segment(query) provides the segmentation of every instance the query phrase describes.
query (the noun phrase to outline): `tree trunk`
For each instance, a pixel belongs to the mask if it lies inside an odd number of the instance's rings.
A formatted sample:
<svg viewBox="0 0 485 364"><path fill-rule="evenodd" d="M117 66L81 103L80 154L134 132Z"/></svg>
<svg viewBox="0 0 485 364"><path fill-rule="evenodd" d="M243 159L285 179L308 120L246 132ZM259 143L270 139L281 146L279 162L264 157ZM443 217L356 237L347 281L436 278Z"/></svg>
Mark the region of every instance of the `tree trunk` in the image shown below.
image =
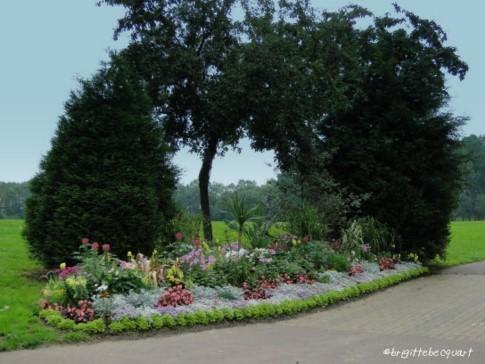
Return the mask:
<svg viewBox="0 0 485 364"><path fill-rule="evenodd" d="M213 160L214 160L217 150L217 141L213 142L215 141L209 143L209 144L203 155L202 165L199 174L199 182L200 202L203 220L203 225L204 239L207 241L213 241L211 218L209 200L209 183Z"/></svg>

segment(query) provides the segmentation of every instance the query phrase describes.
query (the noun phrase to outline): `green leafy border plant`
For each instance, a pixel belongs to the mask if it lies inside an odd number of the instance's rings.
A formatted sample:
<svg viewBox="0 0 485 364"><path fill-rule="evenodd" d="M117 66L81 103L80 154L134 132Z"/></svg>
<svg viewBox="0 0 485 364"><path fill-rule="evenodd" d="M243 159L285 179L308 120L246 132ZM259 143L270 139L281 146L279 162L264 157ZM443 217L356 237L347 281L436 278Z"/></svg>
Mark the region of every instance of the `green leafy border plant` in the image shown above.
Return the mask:
<svg viewBox="0 0 485 364"><path fill-rule="evenodd" d="M227 321L236 321L266 319L292 315L317 308L322 308L334 303L351 299L361 295L370 293L422 275L430 271L425 267L419 267L367 282L358 284L340 291L333 291L305 299L288 300L278 304L262 303L241 308L226 308L209 311L203 311L181 314L175 317L168 315L153 315L149 321L145 316L131 319L127 318L112 322L107 325L100 319L85 323L76 324L73 320L63 318L59 312L51 310L42 310L39 315L46 323L59 329L76 331L88 334L101 334L105 333L114 334L130 331L139 331L158 330L164 328L189 327L197 325L207 325Z"/></svg>

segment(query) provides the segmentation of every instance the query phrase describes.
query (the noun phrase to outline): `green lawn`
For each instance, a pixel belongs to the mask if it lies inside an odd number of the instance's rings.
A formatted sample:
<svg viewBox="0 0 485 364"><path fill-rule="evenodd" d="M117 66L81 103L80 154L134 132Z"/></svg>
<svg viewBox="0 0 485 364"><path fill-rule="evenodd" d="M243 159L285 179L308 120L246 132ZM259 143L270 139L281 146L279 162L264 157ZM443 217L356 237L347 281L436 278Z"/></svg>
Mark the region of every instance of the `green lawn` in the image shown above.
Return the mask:
<svg viewBox="0 0 485 364"><path fill-rule="evenodd" d="M21 237L23 222L19 220L0 220L0 351L14 349L22 347L33 347L41 343L57 340L58 335L56 331L43 325L37 317L33 315L35 303L39 300L40 290L43 284L28 278L26 275L40 269L39 265L28 257L26 244Z"/></svg>
<svg viewBox="0 0 485 364"><path fill-rule="evenodd" d="M445 261L439 261L439 265L447 266L467 263L485 260L485 221L457 221L452 223L451 228L452 236L451 241L448 247Z"/></svg>
<svg viewBox="0 0 485 364"><path fill-rule="evenodd" d="M23 224L22 220L0 220L0 351L21 348L33 347L43 343L80 340L84 337L70 334L64 336L59 332L43 325L33 313L44 283L28 278L29 274L40 269L39 265L28 257L26 242L20 237ZM485 221L480 222L452 222L452 240L447 252L447 260L438 263L445 266L476 261L485 260ZM214 222L214 234L218 240L225 241L226 227L224 222ZM228 230L229 238L234 239L236 235L234 231Z"/></svg>

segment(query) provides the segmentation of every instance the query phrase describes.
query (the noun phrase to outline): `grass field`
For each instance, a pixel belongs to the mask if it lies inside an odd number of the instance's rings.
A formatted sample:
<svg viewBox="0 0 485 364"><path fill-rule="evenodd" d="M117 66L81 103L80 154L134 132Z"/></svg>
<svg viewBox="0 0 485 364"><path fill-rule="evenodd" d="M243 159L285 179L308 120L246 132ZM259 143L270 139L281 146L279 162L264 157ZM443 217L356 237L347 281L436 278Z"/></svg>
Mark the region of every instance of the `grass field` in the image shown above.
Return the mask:
<svg viewBox="0 0 485 364"><path fill-rule="evenodd" d="M21 237L21 232L23 225L22 220L0 220L0 351L24 347L33 347L41 343L55 341L59 335L52 329L44 325L40 321L33 313L35 304L39 299L40 290L44 283L30 279L26 276L39 269L39 265L28 257L26 244Z"/></svg>
<svg viewBox="0 0 485 364"><path fill-rule="evenodd" d="M446 253L446 260L437 262L443 266L447 266L467 263L485 260L485 221L454 221L451 226L451 240Z"/></svg>
<svg viewBox="0 0 485 364"><path fill-rule="evenodd" d="M21 348L33 347L43 343L69 341L84 339L73 335L64 336L59 332L43 325L34 314L35 306L40 297L40 293L43 283L29 278L32 273L40 269L39 265L28 257L27 246L20 234L24 223L20 220L0 220L0 351ZM446 260L437 263L445 266L471 262L485 260L485 221L479 222L452 222L452 240L448 249ZM216 238L222 241L226 240L226 234L231 239L235 238L235 231L227 230L224 222L214 222L214 234Z"/></svg>

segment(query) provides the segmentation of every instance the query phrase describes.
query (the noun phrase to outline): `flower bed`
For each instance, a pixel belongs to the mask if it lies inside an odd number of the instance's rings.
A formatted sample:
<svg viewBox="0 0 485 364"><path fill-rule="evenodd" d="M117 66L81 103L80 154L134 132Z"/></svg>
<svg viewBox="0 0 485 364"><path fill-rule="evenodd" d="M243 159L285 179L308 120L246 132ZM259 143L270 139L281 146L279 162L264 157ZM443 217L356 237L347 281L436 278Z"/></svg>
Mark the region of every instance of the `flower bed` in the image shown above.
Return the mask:
<svg viewBox="0 0 485 364"><path fill-rule="evenodd" d="M409 279L415 278L428 272L428 268L422 267L408 268L398 272L384 275L379 278L359 284L356 282L348 287L320 294L310 295L306 298L287 299L282 301L247 302L240 307L235 306L218 306L209 308L194 305L189 309L153 313L138 311L139 315L124 315L120 318L109 323L104 323L100 319L84 324L75 324L75 321L63 318L59 311L49 310L42 310L39 315L49 324L60 329L71 329L75 331L98 334L103 333L118 333L136 330L142 331L151 330L158 330L164 328L170 329L178 327L213 324L221 322L229 322L247 320L276 318L285 316L289 316L312 309L325 307L331 304L343 301L376 291Z"/></svg>
<svg viewBox="0 0 485 364"><path fill-rule="evenodd" d="M348 255L335 251L326 243L293 241L289 244L281 244L265 249L243 249L237 244L210 247L197 241L192 244L176 243L160 254L155 251L150 258L138 254L134 256L129 252L126 260L121 260L110 254L110 245L83 240L77 266L71 267L61 264L61 269L52 276L43 292L45 298L40 315L47 323L58 328L89 333L115 333L130 330L145 330L209 324L224 321L279 317L304 311L368 293L425 273L427 269L415 262L402 262L396 257L376 257L367 252L356 256L355 251Z"/></svg>

